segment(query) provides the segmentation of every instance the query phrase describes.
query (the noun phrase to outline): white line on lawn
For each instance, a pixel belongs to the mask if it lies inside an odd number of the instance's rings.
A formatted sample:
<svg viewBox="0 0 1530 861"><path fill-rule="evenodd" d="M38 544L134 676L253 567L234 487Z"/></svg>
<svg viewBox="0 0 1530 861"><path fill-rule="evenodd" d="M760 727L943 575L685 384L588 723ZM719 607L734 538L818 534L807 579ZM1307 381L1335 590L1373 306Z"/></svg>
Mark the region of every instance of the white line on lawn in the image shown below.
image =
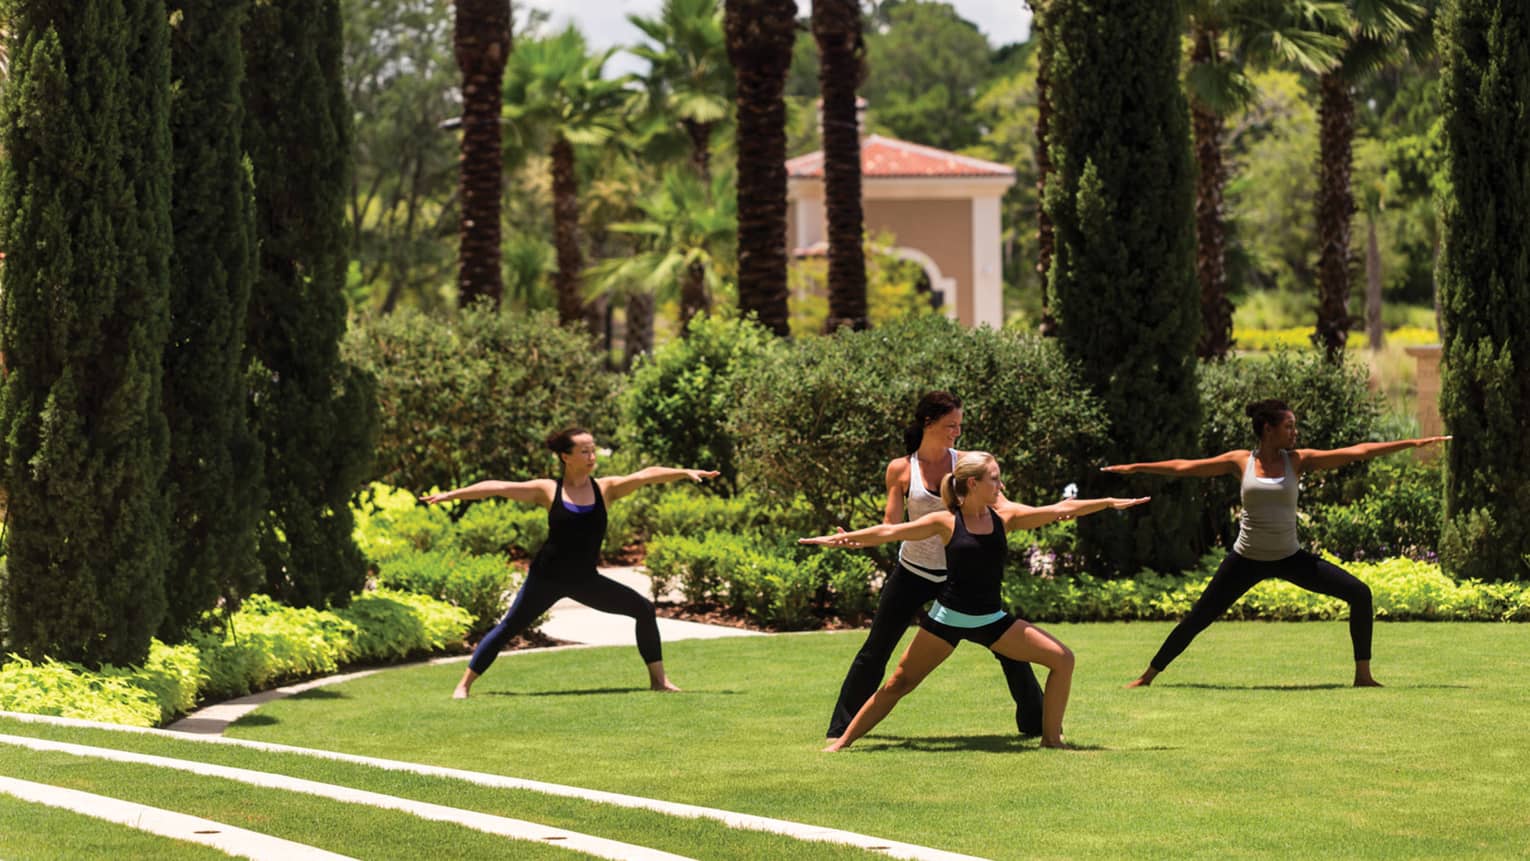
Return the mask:
<svg viewBox="0 0 1530 861"><path fill-rule="evenodd" d="M643 861L690 861L685 857L640 846L578 833L531 822L401 798L363 790L252 770L22 736L0 734L0 744L9 744L41 751L54 751L83 757L169 768L204 776L221 778L268 788L305 793L344 802L402 811L424 819L452 823L513 839L539 842L610 859L639 859Z"/></svg>
<svg viewBox="0 0 1530 861"><path fill-rule="evenodd" d="M840 843L912 861L982 861L972 856L830 828L700 806L498 775L263 742L217 736L194 736L162 730L127 726L75 719L0 711L0 716L26 722L99 729L153 735L190 742L229 745L357 763L383 769L466 781L485 786L529 791L657 812L687 818L704 818L721 822L731 827L780 834L807 841Z"/></svg>
<svg viewBox="0 0 1530 861"><path fill-rule="evenodd" d="M160 836L207 845L234 856L266 861L350 861L350 857L311 846L197 817L86 792L0 776L0 793L123 825Z"/></svg>

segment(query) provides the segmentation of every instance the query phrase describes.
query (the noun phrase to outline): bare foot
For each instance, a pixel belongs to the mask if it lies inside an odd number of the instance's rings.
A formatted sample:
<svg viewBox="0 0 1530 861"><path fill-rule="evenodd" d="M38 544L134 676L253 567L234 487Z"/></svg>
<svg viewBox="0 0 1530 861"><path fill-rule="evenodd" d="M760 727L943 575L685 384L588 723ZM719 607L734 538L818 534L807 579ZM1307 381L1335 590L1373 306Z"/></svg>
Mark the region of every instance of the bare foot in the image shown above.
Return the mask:
<svg viewBox="0 0 1530 861"><path fill-rule="evenodd" d="M1069 744L1060 738L1054 741L1043 739L1040 744L1040 748L1066 750L1076 750L1079 748Z"/></svg>
<svg viewBox="0 0 1530 861"><path fill-rule="evenodd" d="M840 752L844 747L840 739L833 739L830 744L823 748L820 752Z"/></svg>
<svg viewBox="0 0 1530 861"><path fill-rule="evenodd" d="M452 693L452 699L465 699L469 698L469 688L462 686L458 686Z"/></svg>
<svg viewBox="0 0 1530 861"><path fill-rule="evenodd" d="M1133 688L1146 687L1151 685L1151 680L1144 677L1141 677L1126 684L1124 687L1129 689Z"/></svg>
<svg viewBox="0 0 1530 861"><path fill-rule="evenodd" d="M1364 678L1356 678L1354 682L1354 687L1383 687L1383 685L1372 678L1368 676Z"/></svg>
<svg viewBox="0 0 1530 861"><path fill-rule="evenodd" d="M650 690L661 692L679 692L682 690L667 679L661 681L651 683Z"/></svg>

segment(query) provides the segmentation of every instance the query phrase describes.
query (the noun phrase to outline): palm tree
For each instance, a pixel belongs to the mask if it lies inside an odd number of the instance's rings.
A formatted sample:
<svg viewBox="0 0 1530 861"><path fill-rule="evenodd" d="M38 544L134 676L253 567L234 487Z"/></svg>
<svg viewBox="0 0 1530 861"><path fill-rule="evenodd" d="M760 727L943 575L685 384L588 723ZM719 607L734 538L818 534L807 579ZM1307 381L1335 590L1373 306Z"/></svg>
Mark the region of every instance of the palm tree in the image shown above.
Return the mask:
<svg viewBox="0 0 1530 861"><path fill-rule="evenodd" d="M1421 42L1409 43L1409 35L1427 33L1428 9L1413 0L1348 0L1342 25L1329 31L1343 42L1339 64L1319 77L1320 156L1317 219L1319 303L1314 343L1322 347L1330 361L1341 360L1352 319L1349 313L1351 221L1356 208L1351 188L1355 115L1352 88L1356 82L1375 72L1405 51L1421 49Z"/></svg>
<svg viewBox="0 0 1530 861"><path fill-rule="evenodd" d="M572 26L553 36L521 45L512 56L506 70L504 114L513 121L525 147L546 146L549 152L557 268L554 278L560 322L566 325L582 319L593 332L596 328L586 311L580 280L583 263L579 237L579 207L575 147L599 145L608 141L621 129L630 94L626 88L627 78L607 79L603 76L604 65L616 49L591 56L580 32Z"/></svg>
<svg viewBox="0 0 1530 861"><path fill-rule="evenodd" d="M1333 3L1292 3L1281 0L1195 0L1187 8L1190 27L1190 64L1185 77L1190 104L1194 148L1198 170L1196 188L1197 273L1201 294L1202 330L1196 353L1202 360L1220 360L1232 346L1232 306L1226 291L1223 192L1228 180L1224 155L1225 118L1248 104L1256 93L1243 68L1250 62L1271 62L1320 73L1336 63L1339 41L1319 29L1323 22L1338 15L1340 10Z"/></svg>
<svg viewBox="0 0 1530 861"><path fill-rule="evenodd" d="M628 365L639 354L651 352L653 339L653 310L657 301L679 297L682 311L682 332L696 312L709 308L708 292L718 290L731 271L737 228L736 199L727 192L734 182L731 171L718 172L706 186L691 169L667 169L659 185L637 203L643 220L612 225L613 231L629 234L639 239L639 252L629 257L604 261L591 269L594 289L625 298L627 313L625 358Z"/></svg>
<svg viewBox="0 0 1530 861"><path fill-rule="evenodd" d="M729 64L723 30L723 9L718 0L666 0L657 18L629 15L628 20L642 31L652 44L635 46L631 51L651 65L645 79L651 108L662 113L666 123L677 122L689 142L691 162L704 183L708 178L711 135L716 124L726 118L732 96L733 74Z"/></svg>
<svg viewBox="0 0 1530 861"><path fill-rule="evenodd" d="M825 327L829 332L844 326L859 331L867 327L866 270L863 246L863 222L859 128L856 91L864 72L865 47L858 0L813 0L811 26L818 45L826 208L827 212L829 312Z"/></svg>
<svg viewBox="0 0 1530 861"><path fill-rule="evenodd" d="M760 323L782 337L789 334L786 267L786 109L783 93L796 33L796 3L791 0L725 0L725 28L729 57L734 67L737 90L737 129L738 291L741 312L756 314Z"/></svg>
<svg viewBox="0 0 1530 861"><path fill-rule="evenodd" d="M459 303L465 306L480 296L499 306L503 292L500 259L500 203L502 191L501 110L501 84L512 41L509 0L454 0L454 51L462 76L462 129L459 184L462 207L459 234Z"/></svg>

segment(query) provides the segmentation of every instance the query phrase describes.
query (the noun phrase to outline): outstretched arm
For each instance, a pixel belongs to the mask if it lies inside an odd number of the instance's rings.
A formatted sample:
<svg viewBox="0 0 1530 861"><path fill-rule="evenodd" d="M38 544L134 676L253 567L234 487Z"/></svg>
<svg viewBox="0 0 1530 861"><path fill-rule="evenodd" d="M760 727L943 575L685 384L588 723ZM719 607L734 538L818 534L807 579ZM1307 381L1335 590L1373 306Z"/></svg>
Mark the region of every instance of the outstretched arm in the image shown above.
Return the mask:
<svg viewBox="0 0 1530 861"><path fill-rule="evenodd" d="M698 482L706 478L713 478L719 475L719 471L652 466L624 476L615 476L598 479L602 493L608 503L616 500L644 486L671 482L684 479Z"/></svg>
<svg viewBox="0 0 1530 861"><path fill-rule="evenodd" d="M1001 503L995 510L1003 520L1006 530L1033 529L1056 521L1080 517L1107 509L1124 509L1147 503L1151 497L1131 498L1068 499L1046 506L1034 507L1012 502Z"/></svg>
<svg viewBox="0 0 1530 861"><path fill-rule="evenodd" d="M555 483L549 479L535 479L522 482L514 482L491 480L481 481L462 488L422 496L420 501L430 504L456 500L474 500L492 497L504 497L519 502L538 505L547 509L551 504Z"/></svg>
<svg viewBox="0 0 1530 861"><path fill-rule="evenodd" d="M939 535L943 542L949 541L953 528L954 521L951 512L936 511L910 522L891 524L880 524L860 530L798 539L800 544L814 544L841 547L866 547L906 540L913 541Z"/></svg>
<svg viewBox="0 0 1530 861"><path fill-rule="evenodd" d="M1105 472L1128 474L1143 473L1187 477L1209 477L1221 475L1237 475L1244 468L1244 460L1249 454L1245 451L1234 450L1210 458L1200 459L1181 459L1105 466L1100 469Z"/></svg>
<svg viewBox="0 0 1530 861"><path fill-rule="evenodd" d="M1398 451L1437 443L1451 439L1450 435L1385 442L1365 443L1332 450L1299 449L1295 451L1297 471L1303 473L1323 469L1340 467L1357 461L1366 460Z"/></svg>

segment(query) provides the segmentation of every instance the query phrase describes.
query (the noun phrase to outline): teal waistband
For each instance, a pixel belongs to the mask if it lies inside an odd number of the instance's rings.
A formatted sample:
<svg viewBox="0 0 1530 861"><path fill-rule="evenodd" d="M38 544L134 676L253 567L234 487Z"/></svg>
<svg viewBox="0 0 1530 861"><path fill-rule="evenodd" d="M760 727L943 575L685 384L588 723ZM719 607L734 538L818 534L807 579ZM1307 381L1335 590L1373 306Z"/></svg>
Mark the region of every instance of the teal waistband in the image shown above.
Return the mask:
<svg viewBox="0 0 1530 861"><path fill-rule="evenodd" d="M976 628L991 624L1004 618L1006 614L1002 609L991 613L977 615L964 613L945 607L937 600L932 605L928 614L933 621L956 628Z"/></svg>

